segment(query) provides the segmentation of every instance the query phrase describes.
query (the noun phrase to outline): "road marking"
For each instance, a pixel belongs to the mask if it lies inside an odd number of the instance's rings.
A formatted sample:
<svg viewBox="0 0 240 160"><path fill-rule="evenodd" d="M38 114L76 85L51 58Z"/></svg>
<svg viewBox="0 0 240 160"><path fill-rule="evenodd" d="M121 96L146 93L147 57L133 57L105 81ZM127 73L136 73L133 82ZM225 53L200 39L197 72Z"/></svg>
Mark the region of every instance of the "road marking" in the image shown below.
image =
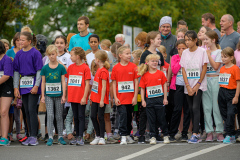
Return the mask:
<svg viewBox="0 0 240 160"><path fill-rule="evenodd" d="M218 145L208 148L195 152L181 157L174 159L172 160L186 160L200 155L213 151L218 149L224 147L228 146L230 144L222 144Z"/></svg>
<svg viewBox="0 0 240 160"><path fill-rule="evenodd" d="M165 144L158 144L156 145L155 145L151 147L147 148L135 153L129 155L121 158L115 160L128 160L144 154L152 151L158 148L165 146Z"/></svg>

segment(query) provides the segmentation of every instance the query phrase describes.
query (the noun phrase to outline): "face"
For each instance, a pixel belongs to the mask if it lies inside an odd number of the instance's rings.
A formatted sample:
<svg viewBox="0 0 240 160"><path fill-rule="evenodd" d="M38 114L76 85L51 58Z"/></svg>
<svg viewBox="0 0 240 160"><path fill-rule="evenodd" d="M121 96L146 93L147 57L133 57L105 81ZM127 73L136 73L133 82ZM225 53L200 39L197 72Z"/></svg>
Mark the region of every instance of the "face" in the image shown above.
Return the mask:
<svg viewBox="0 0 240 160"><path fill-rule="evenodd" d="M89 41L89 44L92 50L93 51L97 51L98 49L99 42L97 38L95 37L91 37Z"/></svg>
<svg viewBox="0 0 240 160"><path fill-rule="evenodd" d="M138 47L142 47L141 44L143 43L139 40L138 39L136 44Z"/></svg>
<svg viewBox="0 0 240 160"><path fill-rule="evenodd" d="M157 59L150 59L147 63L147 64L149 67L149 68L153 69L157 69L159 60Z"/></svg>
<svg viewBox="0 0 240 160"><path fill-rule="evenodd" d="M222 62L225 64L231 63L233 59L233 56L229 57L231 56L228 56L221 54Z"/></svg>
<svg viewBox="0 0 240 160"><path fill-rule="evenodd" d="M187 29L188 31L188 27L185 25L183 25L179 24L177 30L183 28Z"/></svg>
<svg viewBox="0 0 240 160"><path fill-rule="evenodd" d="M223 29L225 31L232 26L232 22L229 21L226 15L222 16L222 17L220 21L220 25L222 30Z"/></svg>
<svg viewBox="0 0 240 160"><path fill-rule="evenodd" d="M59 52L64 52L64 50L66 46L64 39L60 38L58 38L55 40L55 44L58 49Z"/></svg>
<svg viewBox="0 0 240 160"><path fill-rule="evenodd" d="M185 37L185 42L188 48L191 48L196 46L197 39L193 40L191 40L193 39L186 36Z"/></svg>
<svg viewBox="0 0 240 160"><path fill-rule="evenodd" d="M85 24L85 21L83 20L81 20L77 22L77 27L79 32L83 32L86 31L89 26L89 24Z"/></svg>
<svg viewBox="0 0 240 160"><path fill-rule="evenodd" d="M16 48L20 48L20 39L18 39L15 41L16 47Z"/></svg>
<svg viewBox="0 0 240 160"><path fill-rule="evenodd" d="M57 52L53 51L52 53L48 54L48 57L51 62L53 62L57 60Z"/></svg>
<svg viewBox="0 0 240 160"><path fill-rule="evenodd" d="M4 43L4 45L6 49L6 51L9 50L9 45L6 43Z"/></svg>
<svg viewBox="0 0 240 160"><path fill-rule="evenodd" d="M186 48L187 50L187 46L184 44L179 44L177 47L178 53L181 58L182 53Z"/></svg>
<svg viewBox="0 0 240 160"><path fill-rule="evenodd" d="M237 30L238 33L240 33L240 25L238 25Z"/></svg>
<svg viewBox="0 0 240 160"><path fill-rule="evenodd" d="M130 62L131 57L131 53L130 49L126 49L121 53L123 54L119 54L119 56L121 60L121 61Z"/></svg>
<svg viewBox="0 0 240 160"><path fill-rule="evenodd" d="M101 44L100 47L101 45L101 49L106 50L107 50L107 47L106 46Z"/></svg>
<svg viewBox="0 0 240 160"><path fill-rule="evenodd" d="M206 27L201 27L201 28L198 33L198 39L203 40L204 38L204 36L207 31L205 28Z"/></svg>
<svg viewBox="0 0 240 160"><path fill-rule="evenodd" d="M24 35L21 35L20 38L20 47L22 48L26 48L31 45L31 41L26 39L28 38Z"/></svg>
<svg viewBox="0 0 240 160"><path fill-rule="evenodd" d="M132 54L133 58L133 63L137 65L139 62L139 58L135 55L137 54Z"/></svg>
<svg viewBox="0 0 240 160"><path fill-rule="evenodd" d="M152 46L153 44L155 47L159 47L161 44L161 38L160 34L156 34L158 35L154 38L156 39L151 40L153 39L150 40Z"/></svg>
<svg viewBox="0 0 240 160"><path fill-rule="evenodd" d="M78 58L77 54L76 56L74 52L75 51L71 51L70 53L71 57L70 58L73 63L76 63Z"/></svg>
<svg viewBox="0 0 240 160"><path fill-rule="evenodd" d="M115 41L123 45L124 45L125 42L122 37L118 37L118 39L117 37Z"/></svg>
<svg viewBox="0 0 240 160"><path fill-rule="evenodd" d="M184 39L184 33L182 32L178 32L177 36L177 40Z"/></svg>
<svg viewBox="0 0 240 160"><path fill-rule="evenodd" d="M202 26L204 26L208 27L208 21L206 21L203 17L202 20Z"/></svg>
<svg viewBox="0 0 240 160"><path fill-rule="evenodd" d="M225 34L225 31L221 29L221 36L222 38Z"/></svg>
<svg viewBox="0 0 240 160"><path fill-rule="evenodd" d="M208 47L212 47L210 46L215 45L215 39L212 40L212 39L205 35L204 38L203 43L204 41L204 44Z"/></svg>
<svg viewBox="0 0 240 160"><path fill-rule="evenodd" d="M171 25L169 24L164 24L160 27L159 28L160 32L164 35L168 35L170 33L171 29Z"/></svg>

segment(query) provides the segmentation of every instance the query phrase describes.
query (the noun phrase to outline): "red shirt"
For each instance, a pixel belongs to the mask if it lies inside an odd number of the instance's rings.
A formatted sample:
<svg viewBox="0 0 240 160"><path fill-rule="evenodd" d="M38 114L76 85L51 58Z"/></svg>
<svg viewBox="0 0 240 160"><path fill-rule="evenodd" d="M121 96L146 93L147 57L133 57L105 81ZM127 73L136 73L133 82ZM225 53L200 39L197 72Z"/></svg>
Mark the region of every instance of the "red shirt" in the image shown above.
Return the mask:
<svg viewBox="0 0 240 160"><path fill-rule="evenodd" d="M165 76L167 77L168 73L169 63L167 63L164 59L164 63L163 70L166 74Z"/></svg>
<svg viewBox="0 0 240 160"><path fill-rule="evenodd" d="M106 80L106 91L104 99L104 104L109 104L109 93L110 89L109 78L109 73L107 69L103 67L103 68L97 70L92 87L91 95L90 99L93 101L91 102L100 103L102 92L102 80Z"/></svg>
<svg viewBox="0 0 240 160"><path fill-rule="evenodd" d="M139 76L137 75L138 71L137 72L137 67L134 63L130 62L127 64L129 65L123 66L119 63L114 66L112 70L111 80L116 80L116 91L117 97L120 101L121 104L132 104L132 100L134 96L135 86L134 80L138 78ZM119 82L123 82L125 81L132 81L133 83L133 92L123 93L119 93L118 88L118 84Z"/></svg>
<svg viewBox="0 0 240 160"><path fill-rule="evenodd" d="M68 102L79 103L80 103L82 98L84 94L85 88L85 80L90 80L91 78L91 73L89 67L84 63L81 65L76 65L75 63L71 65L70 65L67 70L67 75L66 73L65 77L68 78L67 88L68 90ZM82 77L81 84L81 86L79 86L79 83L77 84L73 82L79 81L78 82L81 80L74 78L71 77L73 76L78 77ZM87 95L86 101L88 100L88 96Z"/></svg>
<svg viewBox="0 0 240 160"><path fill-rule="evenodd" d="M144 74L141 78L140 82L139 87L144 88L160 85L162 85L162 91L164 91L163 85L166 83L167 79L162 71L158 70L156 72L152 74L153 73L149 73L149 71ZM148 93L146 88L146 94L148 98Z"/></svg>

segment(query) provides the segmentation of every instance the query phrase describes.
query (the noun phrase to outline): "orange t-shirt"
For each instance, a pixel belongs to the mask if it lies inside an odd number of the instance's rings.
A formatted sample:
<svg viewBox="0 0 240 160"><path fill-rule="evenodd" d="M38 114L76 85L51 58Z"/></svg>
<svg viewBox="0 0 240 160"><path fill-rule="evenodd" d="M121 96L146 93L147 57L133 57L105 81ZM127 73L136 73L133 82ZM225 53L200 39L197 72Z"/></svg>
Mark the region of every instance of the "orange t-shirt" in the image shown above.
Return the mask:
<svg viewBox="0 0 240 160"><path fill-rule="evenodd" d="M151 87L155 86L162 85L162 91L164 91L163 85L166 83L167 79L162 71L158 70L156 72L152 74L153 73L149 73L149 71L144 74L141 78L140 82L139 87L144 88ZM146 88L146 97L148 97L148 93Z"/></svg>
<svg viewBox="0 0 240 160"><path fill-rule="evenodd" d="M119 63L117 64L113 67L112 72L111 78L113 81L116 80L116 91L117 97L120 101L121 104L132 104L132 100L134 96L135 86L134 80L138 78L139 76L137 75L138 71L137 72L137 67L134 63L130 62L125 66L123 66ZM120 85L127 82L130 83L128 82L133 83L130 85ZM131 86L131 89L129 90L128 86ZM125 89L129 91L125 92L124 91ZM117 89L121 89L119 94L119 90Z"/></svg>
<svg viewBox="0 0 240 160"><path fill-rule="evenodd" d="M104 104L109 104L109 92L110 88L109 79L109 73L107 69L103 67L103 68L97 70L92 87L91 95L90 99L93 101L91 102L100 103L102 92L102 80L106 80L106 91L104 99Z"/></svg>
<svg viewBox="0 0 240 160"><path fill-rule="evenodd" d="M220 84L220 87L230 89L236 89L237 87L237 83L236 81L240 80L240 72L239 67L238 67L235 65L233 65L233 66L229 68L225 68L225 66L223 66L220 70L219 78L221 78L221 74L230 74L229 82L228 85L224 85ZM226 77L225 80L225 81L228 81L229 80L226 80Z"/></svg>
<svg viewBox="0 0 240 160"><path fill-rule="evenodd" d="M79 103L80 103L82 98L84 94L85 88L85 80L89 80L91 79L91 75L89 67L84 63L81 65L76 65L75 63L71 65L70 65L67 70L67 75L66 73L65 77L68 78L67 84L68 94L68 102ZM88 96L87 95L86 101L88 100Z"/></svg>

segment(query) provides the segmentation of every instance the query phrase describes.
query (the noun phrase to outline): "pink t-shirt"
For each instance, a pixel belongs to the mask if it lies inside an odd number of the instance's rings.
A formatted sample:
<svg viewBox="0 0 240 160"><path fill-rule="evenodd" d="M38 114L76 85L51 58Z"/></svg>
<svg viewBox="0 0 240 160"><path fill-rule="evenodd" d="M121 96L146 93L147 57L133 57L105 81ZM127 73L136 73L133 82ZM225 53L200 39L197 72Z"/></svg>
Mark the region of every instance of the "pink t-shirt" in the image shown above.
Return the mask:
<svg viewBox="0 0 240 160"><path fill-rule="evenodd" d="M189 51L189 49L184 50L181 57L180 63L179 63L185 70L187 73L187 70L191 69L200 70L200 74L201 74L203 66L205 63L209 63L208 57L205 49L198 47L196 51L192 52ZM206 76L205 76L199 88L200 89L203 91L206 91L207 89L207 81ZM188 82L191 88L192 88L196 85L200 78L197 79L188 79ZM185 85L184 92L186 94L188 94L186 86ZM198 76L200 77L200 75Z"/></svg>
<svg viewBox="0 0 240 160"><path fill-rule="evenodd" d="M234 55L234 56L236 60L236 64L239 68L240 66L240 51L239 50L235 50Z"/></svg>

